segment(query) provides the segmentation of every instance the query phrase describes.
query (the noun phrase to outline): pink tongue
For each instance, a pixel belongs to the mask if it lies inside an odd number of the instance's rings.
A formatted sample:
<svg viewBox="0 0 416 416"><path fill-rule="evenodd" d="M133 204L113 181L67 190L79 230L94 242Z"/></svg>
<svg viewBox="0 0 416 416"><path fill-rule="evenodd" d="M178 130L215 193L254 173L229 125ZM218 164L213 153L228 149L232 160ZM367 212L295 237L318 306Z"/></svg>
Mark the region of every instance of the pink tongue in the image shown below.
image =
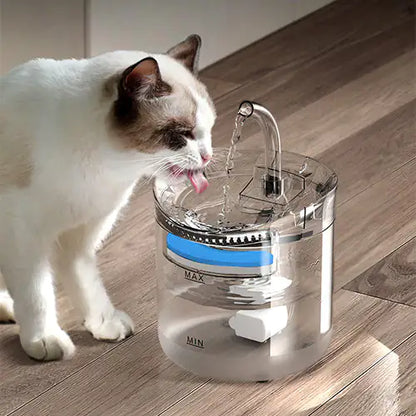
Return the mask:
<svg viewBox="0 0 416 416"><path fill-rule="evenodd" d="M203 193L201 192L205 191L208 186L208 182L206 178L203 174L202 171L188 171L187 175L196 192L199 193Z"/></svg>

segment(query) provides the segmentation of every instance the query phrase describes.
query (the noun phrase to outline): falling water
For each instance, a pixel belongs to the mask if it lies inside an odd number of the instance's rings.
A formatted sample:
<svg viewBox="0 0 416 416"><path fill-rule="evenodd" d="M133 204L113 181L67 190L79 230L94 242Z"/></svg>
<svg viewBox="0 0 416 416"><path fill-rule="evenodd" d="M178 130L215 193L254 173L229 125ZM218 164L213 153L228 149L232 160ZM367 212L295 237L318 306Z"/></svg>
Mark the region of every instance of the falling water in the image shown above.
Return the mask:
<svg viewBox="0 0 416 416"><path fill-rule="evenodd" d="M223 201L220 213L218 215L218 225L224 225L226 217L230 210L229 203L229 195L231 174L234 167L234 157L238 141L240 140L242 128L245 122L248 117L239 113L238 113L235 119L235 124L231 139L231 144L227 155L225 167L226 176L226 180L223 186Z"/></svg>

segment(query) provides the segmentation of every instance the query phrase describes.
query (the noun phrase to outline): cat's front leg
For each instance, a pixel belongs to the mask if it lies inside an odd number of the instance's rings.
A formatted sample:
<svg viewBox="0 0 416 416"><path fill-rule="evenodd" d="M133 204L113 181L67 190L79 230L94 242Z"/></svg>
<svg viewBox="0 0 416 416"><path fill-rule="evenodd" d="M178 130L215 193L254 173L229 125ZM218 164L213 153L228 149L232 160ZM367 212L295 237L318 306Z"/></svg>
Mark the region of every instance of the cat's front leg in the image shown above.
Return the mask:
<svg viewBox="0 0 416 416"><path fill-rule="evenodd" d="M110 217L105 220L96 221L65 232L59 238L54 257L55 272L62 282L74 305L81 312L85 326L95 338L101 340L120 341L133 333L134 326L132 320L125 312L115 309L104 287L97 267L95 253L97 242L103 238L103 229L109 228L112 218Z"/></svg>
<svg viewBox="0 0 416 416"><path fill-rule="evenodd" d="M69 358L75 353L75 348L70 338L59 326L56 314L54 288L47 258L47 247L40 242L38 237L31 237L28 232L21 232L19 237L8 237L7 242L3 239L7 233L3 234L0 261L3 276L14 301L15 318L20 327L20 339L22 347L29 356L38 360L52 360Z"/></svg>

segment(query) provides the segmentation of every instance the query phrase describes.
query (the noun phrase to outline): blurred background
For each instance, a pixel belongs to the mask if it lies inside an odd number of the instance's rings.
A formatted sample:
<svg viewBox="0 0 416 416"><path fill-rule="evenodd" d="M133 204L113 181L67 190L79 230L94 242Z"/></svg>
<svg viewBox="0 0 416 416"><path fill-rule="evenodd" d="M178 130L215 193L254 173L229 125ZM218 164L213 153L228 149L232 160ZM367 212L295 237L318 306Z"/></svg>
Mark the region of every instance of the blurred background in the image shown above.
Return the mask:
<svg viewBox="0 0 416 416"><path fill-rule="evenodd" d="M201 35L204 43L201 58L201 68L205 67L257 40L299 19L333 1L331 0L157 0L5 0L0 0L0 74L4 74L12 67L35 57L52 57L58 59L71 57L78 58L93 56L106 51L121 49L132 49L153 52L163 52L193 32Z"/></svg>

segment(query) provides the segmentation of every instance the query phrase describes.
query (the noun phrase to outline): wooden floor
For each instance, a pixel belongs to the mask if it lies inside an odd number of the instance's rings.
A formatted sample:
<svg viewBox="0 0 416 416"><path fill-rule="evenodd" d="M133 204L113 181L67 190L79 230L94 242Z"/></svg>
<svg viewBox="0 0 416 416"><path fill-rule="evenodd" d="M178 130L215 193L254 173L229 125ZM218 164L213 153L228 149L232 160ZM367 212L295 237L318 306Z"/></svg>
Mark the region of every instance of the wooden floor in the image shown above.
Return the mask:
<svg viewBox="0 0 416 416"><path fill-rule="evenodd" d="M252 99L268 107L278 118L285 149L318 157L336 170L340 179L337 206L335 265L334 339L327 355L316 365L303 374L264 384L225 384L195 377L172 364L164 357L157 341L154 251L155 240L151 192L149 188L139 189L124 220L114 232L100 254L100 263L106 284L117 306L127 311L136 323L136 335L119 344L96 342L83 328L64 296L59 296L60 320L78 347L76 356L72 361L41 364L31 361L20 350L16 325L0 326L0 415L87 415L106 416L113 415L308 416L416 416L416 80L415 29L414 1L402 0L339 0L314 14L250 46L203 71L202 78L208 84L217 105L218 120L214 130L214 146L227 146L237 106L244 99ZM249 129L243 147L257 146L258 132Z"/></svg>

